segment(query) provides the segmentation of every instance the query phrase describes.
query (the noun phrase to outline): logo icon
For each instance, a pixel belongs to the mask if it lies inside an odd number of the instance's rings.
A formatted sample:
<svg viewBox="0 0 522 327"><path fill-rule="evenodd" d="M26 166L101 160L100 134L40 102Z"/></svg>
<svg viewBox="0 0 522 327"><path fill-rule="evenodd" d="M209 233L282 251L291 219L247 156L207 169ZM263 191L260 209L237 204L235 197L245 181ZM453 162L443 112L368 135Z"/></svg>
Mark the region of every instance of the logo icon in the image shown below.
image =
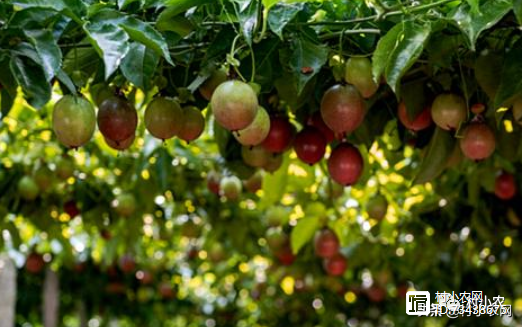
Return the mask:
<svg viewBox="0 0 522 327"><path fill-rule="evenodd" d="M410 291L406 293L406 313L409 315L415 315L420 316L425 315L429 315L430 311L430 293L427 291Z"/></svg>

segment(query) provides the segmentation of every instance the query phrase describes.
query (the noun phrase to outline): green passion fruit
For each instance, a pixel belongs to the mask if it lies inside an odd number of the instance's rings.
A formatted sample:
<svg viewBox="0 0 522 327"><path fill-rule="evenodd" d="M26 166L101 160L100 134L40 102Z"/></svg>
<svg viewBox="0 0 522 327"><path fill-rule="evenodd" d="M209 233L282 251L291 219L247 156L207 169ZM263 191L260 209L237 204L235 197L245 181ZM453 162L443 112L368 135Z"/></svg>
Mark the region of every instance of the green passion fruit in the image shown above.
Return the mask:
<svg viewBox="0 0 522 327"><path fill-rule="evenodd" d="M183 113L181 108L176 101L162 97L157 97L148 105L144 115L145 126L151 135L162 140L170 139L174 136L181 130L183 122Z"/></svg>
<svg viewBox="0 0 522 327"><path fill-rule="evenodd" d="M202 114L200 110L196 107L192 106L188 106L183 109L183 115L182 124L181 128L178 133L178 137L182 139L187 142L190 142L197 139L203 133L205 126L205 119Z"/></svg>
<svg viewBox="0 0 522 327"><path fill-rule="evenodd" d="M369 98L374 95L378 88L378 84L373 80L372 69L372 65L371 61L367 58L363 57L352 57L347 60L345 67L345 81L348 83L353 84L360 93L364 98Z"/></svg>
<svg viewBox="0 0 522 327"><path fill-rule="evenodd" d="M53 129L59 141L66 146L70 148L76 148L82 146L92 138L96 124L96 120L94 108L90 102L81 97L70 95L65 95L54 105L52 120Z"/></svg>
<svg viewBox="0 0 522 327"><path fill-rule="evenodd" d="M231 131L235 131L243 129L252 123L257 113L258 107L258 100L255 91L247 84L241 81L231 80L223 83L218 86L214 92L211 99L211 105L214 116L217 122L223 127Z"/></svg>
<svg viewBox="0 0 522 327"><path fill-rule="evenodd" d="M234 132L233 134L237 141L241 144L247 146L254 146L262 143L266 138L269 132L270 128L270 118L267 112L263 107L259 107L256 115L252 123L245 128L241 130Z"/></svg>

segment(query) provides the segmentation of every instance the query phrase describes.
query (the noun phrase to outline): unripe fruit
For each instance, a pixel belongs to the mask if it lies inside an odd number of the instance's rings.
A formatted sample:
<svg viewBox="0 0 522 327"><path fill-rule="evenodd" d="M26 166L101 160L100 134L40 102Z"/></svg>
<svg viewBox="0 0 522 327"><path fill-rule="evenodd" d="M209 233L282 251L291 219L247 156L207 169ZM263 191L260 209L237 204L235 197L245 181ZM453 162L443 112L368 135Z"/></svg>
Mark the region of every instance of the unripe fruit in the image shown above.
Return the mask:
<svg viewBox="0 0 522 327"><path fill-rule="evenodd" d="M266 238L267 244L271 251L274 253L278 252L285 244L289 242L289 240L288 235L284 233L281 229L272 227L267 230L266 234Z"/></svg>
<svg viewBox="0 0 522 327"><path fill-rule="evenodd" d="M336 133L349 133L353 131L363 122L366 111L366 106L363 99L356 88L350 85L334 85L324 93L321 103L321 114L324 121L329 128Z"/></svg>
<svg viewBox="0 0 522 327"><path fill-rule="evenodd" d="M182 124L181 128L178 133L178 137L186 142L190 142L197 139L203 133L205 126L205 119L202 114L200 110L196 107L192 106L187 107L183 108L183 115Z"/></svg>
<svg viewBox="0 0 522 327"><path fill-rule="evenodd" d="M97 120L99 129L103 136L119 143L127 139L135 134L138 119L136 109L126 100L120 97L114 96L103 101L99 108Z"/></svg>
<svg viewBox="0 0 522 327"><path fill-rule="evenodd" d="M244 186L247 191L251 193L255 193L262 188L263 178L264 176L263 171L259 170L251 176L244 182Z"/></svg>
<svg viewBox="0 0 522 327"><path fill-rule="evenodd" d="M417 115L412 122L409 117L407 112L405 102L401 101L398 108L398 115L399 119L404 126L408 129L412 131L419 131L425 129L431 125L432 121L431 115L431 111L429 107L426 107L422 112Z"/></svg>
<svg viewBox="0 0 522 327"><path fill-rule="evenodd" d="M122 151L128 149L133 143L135 139L135 134L134 134L129 137L129 138L119 142L116 142L108 138L104 137L104 139L107 145L113 149L120 151Z"/></svg>
<svg viewBox="0 0 522 327"><path fill-rule="evenodd" d="M197 224L191 219L190 219L183 223L183 224L181 228L181 235L184 237L192 239L198 238L201 234L201 225Z"/></svg>
<svg viewBox="0 0 522 327"><path fill-rule="evenodd" d="M381 194L377 194L368 200L366 207L366 210L370 218L378 220L382 220L386 215L388 207L388 202L386 198Z"/></svg>
<svg viewBox="0 0 522 327"><path fill-rule="evenodd" d="M454 94L441 94L435 98L431 108L431 116L436 125L445 130L456 130L467 118L467 110L465 100L461 96Z"/></svg>
<svg viewBox="0 0 522 327"><path fill-rule="evenodd" d="M208 251L208 257L212 263L218 263L222 261L226 258L226 253L222 245L221 244L216 242L217 243L213 243Z"/></svg>
<svg viewBox="0 0 522 327"><path fill-rule="evenodd" d="M199 87L199 91L203 98L204 98L208 101L210 101L213 94L216 88L227 80L227 73L225 69L218 69L213 71L206 81Z"/></svg>
<svg viewBox="0 0 522 327"><path fill-rule="evenodd" d="M270 119L268 114L264 108L260 106L255 117L253 121L250 125L243 129L233 133L234 136L239 143L246 146L253 146L261 144L267 136L270 129Z"/></svg>
<svg viewBox="0 0 522 327"><path fill-rule="evenodd" d="M60 179L65 180L73 176L75 168L75 166L73 160L69 157L62 157L57 160L56 165L56 171L55 169L56 174Z"/></svg>
<svg viewBox="0 0 522 327"><path fill-rule="evenodd" d="M347 268L347 260L342 254L338 253L337 254L330 258L328 258L324 259L324 268L328 275L333 276L339 276L343 275Z"/></svg>
<svg viewBox="0 0 522 327"><path fill-rule="evenodd" d="M90 102L83 98L71 95L64 95L55 105L53 111L53 129L56 134L57 138L61 143L70 148L76 148L83 145L91 139L95 129L96 121L95 112L93 107Z"/></svg>
<svg viewBox="0 0 522 327"><path fill-rule="evenodd" d="M158 97L153 100L150 103L146 108L144 116L145 126L151 135L162 140L170 139L174 136L181 130L183 122L183 113L181 108L176 101L162 97Z"/></svg>
<svg viewBox="0 0 522 327"><path fill-rule="evenodd" d="M345 81L348 83L353 84L364 98L368 98L375 94L378 88L378 86L373 79L372 70L372 65L371 61L367 58L363 57L353 57L348 59L345 66Z"/></svg>
<svg viewBox="0 0 522 327"><path fill-rule="evenodd" d="M41 254L35 253L30 253L26 259L25 268L28 272L32 274L36 274L40 273L43 269L45 265L45 262Z"/></svg>
<svg viewBox="0 0 522 327"><path fill-rule="evenodd" d="M324 156L326 149L326 140L324 136L317 128L310 126L306 126L302 131L297 134L294 143L294 149L299 159L307 164L312 165L321 160Z"/></svg>
<svg viewBox="0 0 522 327"><path fill-rule="evenodd" d="M28 176L23 176L19 181L17 186L18 188L18 192L19 194L24 200L31 201L37 198L40 192L38 186L32 177Z"/></svg>
<svg viewBox="0 0 522 327"><path fill-rule="evenodd" d="M333 150L328 160L328 170L333 180L338 183L345 186L351 185L357 182L363 171L363 159L358 149L352 145L347 143L342 143Z"/></svg>
<svg viewBox="0 0 522 327"><path fill-rule="evenodd" d="M258 109L258 101L257 96L252 88L246 83L239 81L228 81L219 85L214 92L211 99L211 105L214 116L217 122L226 129L233 131L241 130L251 124L255 117Z"/></svg>
<svg viewBox="0 0 522 327"><path fill-rule="evenodd" d="M37 170L34 175L34 179L39 189L43 192L45 192L51 188L53 181L53 174L51 170L46 166L48 165L44 165Z"/></svg>
<svg viewBox="0 0 522 327"><path fill-rule="evenodd" d="M241 193L242 189L242 184L239 178L235 176L229 176L222 178L220 184L220 191L221 195L225 197L228 200L237 200L239 197Z"/></svg>
<svg viewBox="0 0 522 327"><path fill-rule="evenodd" d="M490 127L484 123L473 122L464 129L462 137L459 142L460 147L464 155L468 158L474 160L482 160L491 156L494 152L496 143L494 134Z"/></svg>
<svg viewBox="0 0 522 327"><path fill-rule="evenodd" d="M515 195L517 190L516 182L514 176L509 173L504 172L498 176L495 181L495 185L494 192L496 196L500 199L504 200L508 200L512 199Z"/></svg>
<svg viewBox="0 0 522 327"><path fill-rule="evenodd" d="M268 162L268 160L271 155L266 149L259 145L251 147L252 146L243 146L241 150L242 158L246 165L256 168L261 168L265 166Z"/></svg>
<svg viewBox="0 0 522 327"><path fill-rule="evenodd" d="M268 158L267 162L263 167L264 170L268 172L272 173L278 170L281 166L283 162L283 155L271 154Z"/></svg>
<svg viewBox="0 0 522 327"><path fill-rule="evenodd" d="M317 232L314 241L315 255L321 258L331 258L339 252L340 244L339 240L336 234L332 230L328 229L324 229Z"/></svg>
<svg viewBox="0 0 522 327"><path fill-rule="evenodd" d="M115 202L115 210L119 215L127 217L133 215L136 209L136 201L135 196L129 193L122 193L117 196Z"/></svg>
<svg viewBox="0 0 522 327"><path fill-rule="evenodd" d="M270 117L270 128L268 134L262 143L262 146L267 150L273 153L281 153L290 147L295 133L295 129L293 125L289 122L288 118L284 117Z"/></svg>
<svg viewBox="0 0 522 327"><path fill-rule="evenodd" d="M281 206L275 206L268 208L268 209L265 215L265 217L268 225L272 227L278 227L284 224L286 224L289 219L289 214L287 210L283 207Z"/></svg>

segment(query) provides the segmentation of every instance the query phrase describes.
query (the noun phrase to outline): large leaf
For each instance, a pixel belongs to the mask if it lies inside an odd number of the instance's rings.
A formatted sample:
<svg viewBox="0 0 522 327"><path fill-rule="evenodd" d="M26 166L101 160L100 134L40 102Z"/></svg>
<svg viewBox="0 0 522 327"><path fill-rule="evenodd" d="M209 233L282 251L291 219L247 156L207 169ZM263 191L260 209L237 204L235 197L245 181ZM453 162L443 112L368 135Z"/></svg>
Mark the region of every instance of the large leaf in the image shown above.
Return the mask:
<svg viewBox="0 0 522 327"><path fill-rule="evenodd" d="M236 1L241 3L240 8L236 8L236 12L240 25L241 31L247 43L250 45L252 44L253 34L255 28L257 24L258 17L257 13L257 1L251 0L243 0L239 1Z"/></svg>
<svg viewBox="0 0 522 327"><path fill-rule="evenodd" d="M164 38L158 31L148 24L140 20L131 17L127 17L120 25L128 34L130 38L134 40L143 44L165 58L170 65L175 65L171 59L167 44Z"/></svg>
<svg viewBox="0 0 522 327"><path fill-rule="evenodd" d="M152 50L139 43L132 43L128 53L124 58L121 64L120 68L124 76L135 85L143 90L148 90L151 85L151 80L159 61L159 56Z"/></svg>
<svg viewBox="0 0 522 327"><path fill-rule="evenodd" d="M394 48L388 55L388 59L385 68L385 75L387 83L398 97L400 93L400 86L402 77L421 55L425 44L430 34L431 30L430 25L421 25L411 22L406 22L398 25L402 27L399 32L397 41Z"/></svg>
<svg viewBox="0 0 522 327"><path fill-rule="evenodd" d="M88 24L83 27L87 33L89 40L98 53L103 59L105 66L105 78L107 79L116 71L122 59L127 53L129 49L128 41L129 37L123 30L115 25L111 24L97 25L99 24Z"/></svg>
<svg viewBox="0 0 522 327"><path fill-rule="evenodd" d="M478 10L474 10L474 8L467 3L460 6L453 12L450 18L456 25L467 37L470 47L474 52L475 48L475 44L480 34L485 30L493 26L512 9L513 5L512 1L506 0L489 0L483 2Z"/></svg>
<svg viewBox="0 0 522 327"><path fill-rule="evenodd" d="M376 82L380 82L381 77L382 77L389 62L389 56L394 50L397 45L399 39L399 35L403 28L401 24L397 24L382 37L379 40L375 50L373 54L372 61L372 69L373 77Z"/></svg>
<svg viewBox="0 0 522 327"><path fill-rule="evenodd" d="M17 56L13 56L11 59L9 64L11 71L17 82L21 87L29 104L36 108L41 108L51 99L51 85L46 81L44 72L39 65L38 65L30 59Z"/></svg>
<svg viewBox="0 0 522 327"><path fill-rule="evenodd" d="M518 40L514 45L510 51L505 56L501 75L501 81L496 94L494 103L496 108L500 107L515 96L522 92L522 79L520 78L522 75L522 40Z"/></svg>
<svg viewBox="0 0 522 327"><path fill-rule="evenodd" d="M268 17L268 25L271 31L283 39L282 32L286 25L293 20L296 15L303 9L303 3L298 3L296 4L278 4L272 8L269 12Z"/></svg>
<svg viewBox="0 0 522 327"><path fill-rule="evenodd" d="M62 59L62 53L56 41L53 36L53 33L49 30L42 29L38 30L25 30L24 32L34 46L38 55L48 82L54 77L61 65Z"/></svg>
<svg viewBox="0 0 522 327"><path fill-rule="evenodd" d="M279 169L274 173L265 175L263 182L262 188L264 192L264 196L259 204L259 209L267 208L279 202L285 193L288 184L288 180L289 176L288 171L290 161L288 156L284 156L283 163Z"/></svg>
<svg viewBox="0 0 522 327"><path fill-rule="evenodd" d="M64 70L60 68L57 72L56 75L57 79L65 86L70 93L75 94L77 93L77 90L75 85L74 84L74 83Z"/></svg>
<svg viewBox="0 0 522 327"><path fill-rule="evenodd" d="M68 16L80 24L82 23L81 18L86 12L87 8L85 3L81 0L54 0L50 1L46 0L11 0L10 2L14 5L21 8L41 8L50 9L61 12Z"/></svg>
<svg viewBox="0 0 522 327"><path fill-rule="evenodd" d="M162 14L169 15L172 17L182 13L193 7L197 7L209 3L211 3L215 0L167 0L165 3L167 7Z"/></svg>
<svg viewBox="0 0 522 327"><path fill-rule="evenodd" d="M291 52L289 62L295 81L297 90L297 96L299 96L308 82L319 72L322 66L326 63L328 56L328 49L322 46L313 43L305 39L295 38L291 44Z"/></svg>
<svg viewBox="0 0 522 327"><path fill-rule="evenodd" d="M428 146L425 157L424 157L417 175L414 180L414 184L423 184L431 181L437 177L445 170L447 161L453 152L455 141L450 132L440 129L442 128L437 127Z"/></svg>
<svg viewBox="0 0 522 327"><path fill-rule="evenodd" d="M315 233L320 226L320 217L316 216L311 216L305 218L299 219L296 226L292 229L291 234L291 246L293 254L297 254L302 247L306 244L311 241Z"/></svg>
<svg viewBox="0 0 522 327"><path fill-rule="evenodd" d="M513 0L513 10L517 19L519 24L522 25L522 0Z"/></svg>

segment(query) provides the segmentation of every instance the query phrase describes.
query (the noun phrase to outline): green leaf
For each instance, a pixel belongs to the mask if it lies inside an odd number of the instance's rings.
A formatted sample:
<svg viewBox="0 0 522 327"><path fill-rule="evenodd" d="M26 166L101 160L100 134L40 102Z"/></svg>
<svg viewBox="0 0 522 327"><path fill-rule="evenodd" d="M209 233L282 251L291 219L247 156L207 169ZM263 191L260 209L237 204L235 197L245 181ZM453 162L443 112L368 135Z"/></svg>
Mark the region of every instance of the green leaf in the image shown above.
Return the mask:
<svg viewBox="0 0 522 327"><path fill-rule="evenodd" d="M297 96L299 96L308 82L319 72L321 68L326 62L328 58L328 49L320 45L317 45L305 39L295 38L290 45L292 46L289 62L297 88Z"/></svg>
<svg viewBox="0 0 522 327"><path fill-rule="evenodd" d="M127 6L135 2L143 2L140 0L118 0L118 8L121 10L125 9Z"/></svg>
<svg viewBox="0 0 522 327"><path fill-rule="evenodd" d="M174 65L169 53L168 46L164 38L158 31L148 24L135 18L129 17L124 20L124 22L119 26L126 31L130 38L145 45L155 51L158 55L162 55L166 60L166 61L172 65Z"/></svg>
<svg viewBox="0 0 522 327"><path fill-rule="evenodd" d="M72 94L76 94L78 92L77 91L76 87L71 79L67 73L60 68L56 74L57 79L64 85L67 87L68 91Z"/></svg>
<svg viewBox="0 0 522 327"><path fill-rule="evenodd" d="M310 217L302 218L298 220L296 226L292 229L290 237L291 237L291 241L292 253L297 254L302 247L313 239L315 233L320 226L320 217L316 216L312 216Z"/></svg>
<svg viewBox="0 0 522 327"><path fill-rule="evenodd" d="M279 202L285 193L288 183L288 169L290 162L289 157L285 155L281 167L274 173L265 175L263 182L262 188L264 192L264 196L259 204L260 209L267 208Z"/></svg>
<svg viewBox="0 0 522 327"><path fill-rule="evenodd" d="M280 1L276 0L262 0L262 3L265 8L265 10L269 10Z"/></svg>
<svg viewBox="0 0 522 327"><path fill-rule="evenodd" d="M46 0L11 0L10 2L14 5L23 9L28 8L39 8L50 9L61 12L68 16L77 22L77 23L82 24L82 20L79 18L86 14L87 9L86 5L83 1L79 0L54 0L50 1Z"/></svg>
<svg viewBox="0 0 522 327"><path fill-rule="evenodd" d="M182 37L185 37L191 33L195 28L194 24L190 20L185 17L180 15L181 16L176 16L168 19L158 20L156 23L156 27L158 31L170 31L176 33Z"/></svg>
<svg viewBox="0 0 522 327"><path fill-rule="evenodd" d="M406 22L401 24L403 28L398 35L398 40L393 50L389 55L388 62L385 69L386 80L389 85L398 97L400 93L400 85L402 77L421 55L425 44L430 34L431 30L430 25L419 25L412 22Z"/></svg>
<svg viewBox="0 0 522 327"><path fill-rule="evenodd" d="M385 71L386 67L388 66L390 53L391 54L397 45L401 31L403 30L403 26L401 24L397 24L382 37L380 38L378 42L372 58L372 69L373 77L376 82L380 82L380 80Z"/></svg>
<svg viewBox="0 0 522 327"><path fill-rule="evenodd" d="M198 7L205 4L214 2L214 0L169 0L164 3L168 7L161 13L173 17L184 12L193 7Z"/></svg>
<svg viewBox="0 0 522 327"><path fill-rule="evenodd" d="M234 6L240 25L241 31L248 45L252 45L253 32L257 23L258 18L257 11L257 1L249 0L245 0L241 1L237 1L242 3L239 9Z"/></svg>
<svg viewBox="0 0 522 327"><path fill-rule="evenodd" d="M413 182L415 184L423 184L431 181L440 175L446 167L446 163L452 153L454 148L455 140L450 132L440 129L442 128L437 127L428 145L425 157L422 162L418 173Z"/></svg>
<svg viewBox="0 0 522 327"><path fill-rule="evenodd" d="M103 59L105 66L105 79L108 79L117 69L122 59L127 53L129 49L128 41L129 37L122 29L114 25L110 24L99 25L95 24L89 24L84 26L84 29L87 33L89 40L98 53Z"/></svg>
<svg viewBox="0 0 522 327"><path fill-rule="evenodd" d="M513 5L511 1L507 0L489 0L483 2L478 10L474 10L469 4L463 4L455 9L457 10L450 15L450 18L456 25L467 37L469 44L471 50L475 51L475 44L479 36L483 31L492 27L493 26L512 9Z"/></svg>
<svg viewBox="0 0 522 327"><path fill-rule="evenodd" d="M269 11L268 18L268 25L271 31L283 39L282 32L286 25L293 20L298 13L303 9L303 4L299 3L300 4L279 4L274 7Z"/></svg>
<svg viewBox="0 0 522 327"><path fill-rule="evenodd" d="M513 0L513 10L517 19L519 24L522 25L522 0Z"/></svg>
<svg viewBox="0 0 522 327"><path fill-rule="evenodd" d="M24 30L25 34L33 45L40 59L41 64L46 76L46 80L49 81L54 77L61 65L62 59L62 53L50 30L42 29L38 30Z"/></svg>
<svg viewBox="0 0 522 327"><path fill-rule="evenodd" d="M11 59L9 64L11 71L17 82L21 87L29 104L38 109L44 106L51 98L51 85L46 81L44 72L39 65L29 59L24 60L18 56L13 56Z"/></svg>
<svg viewBox="0 0 522 327"><path fill-rule="evenodd" d="M500 84L497 90L494 102L496 108L500 107L520 93L522 90L522 80L520 77L522 73L522 40L520 40L515 43L510 51L505 55L502 69Z"/></svg>
<svg viewBox="0 0 522 327"><path fill-rule="evenodd" d="M120 68L123 74L131 83L145 91L150 89L152 77L159 62L159 56L153 51L147 48L143 45L139 43L132 43L130 47L129 51L122 61Z"/></svg>

